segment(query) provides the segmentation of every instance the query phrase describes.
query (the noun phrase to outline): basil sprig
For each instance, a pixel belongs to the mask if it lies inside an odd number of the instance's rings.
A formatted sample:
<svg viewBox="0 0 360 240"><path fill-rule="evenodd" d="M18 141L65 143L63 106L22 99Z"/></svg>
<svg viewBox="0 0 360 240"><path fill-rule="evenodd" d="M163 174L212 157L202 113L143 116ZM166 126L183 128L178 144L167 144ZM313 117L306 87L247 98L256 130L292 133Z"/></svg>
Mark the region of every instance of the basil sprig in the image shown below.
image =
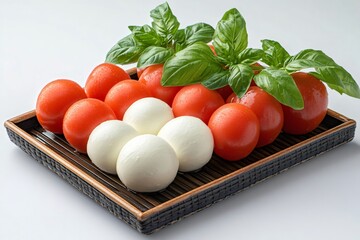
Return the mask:
<svg viewBox="0 0 360 240"><path fill-rule="evenodd" d="M360 98L360 88L349 72L339 65L322 51L311 49L305 49L294 55L290 55L279 42L267 39L261 40L262 49L248 48L248 35L244 18L237 9L233 8L226 12L217 24L215 29L207 23L198 23L180 29L180 24L167 2L150 11L150 16L152 20L151 25L135 26L129 26L131 33L116 43L107 54L106 61L116 64L125 64L137 62L137 68L143 68L155 64L165 64L161 83L165 86L181 86L196 83L201 83L208 88L213 90L229 85L238 97L242 97L248 89L252 80L261 88L273 96L280 102L295 109L302 109L304 105L302 96L291 75L294 72L307 70L313 75L341 94L346 94L353 97ZM215 56L206 43L212 41L216 52ZM260 67L254 63L263 63ZM253 71L259 72L256 76Z"/></svg>
<svg viewBox="0 0 360 240"><path fill-rule="evenodd" d="M178 52L167 60L164 65L164 69L162 79L162 84L169 86L174 86L197 83L201 82L204 79L213 78L213 75L218 73L222 71L222 65L219 63L211 50L208 45L202 42L197 42Z"/></svg>
<svg viewBox="0 0 360 240"><path fill-rule="evenodd" d="M245 21L237 9L229 9L217 24L212 40L217 55L211 54L210 48L204 43L197 43L181 50L166 60L162 80L163 86L178 86L196 83L201 83L210 89L217 89L229 85L238 97L242 97L249 87L253 78L255 83L283 104L299 110L304 107L302 96L291 75L294 72L311 69L310 73L341 94L346 94L353 97L360 98L360 89L353 77L342 67L320 50L306 49L292 56L277 41L266 39L262 40L262 49L248 48L248 37ZM262 62L264 67L256 67L255 62ZM254 70L259 71L258 75L254 75ZM184 43L184 39L178 42ZM177 34L183 36L183 33Z"/></svg>
<svg viewBox="0 0 360 240"><path fill-rule="evenodd" d="M313 75L328 85L331 89L335 90L341 94L346 94L356 98L360 98L360 89L352 75L339 65L331 58L321 51L320 50L306 49L291 57L287 60L284 67L288 72L292 72L310 68L314 70L309 73Z"/></svg>
<svg viewBox="0 0 360 240"><path fill-rule="evenodd" d="M110 49L106 56L106 62L117 64L127 64L137 62L137 68L143 68L155 64L159 64L163 63L177 52L197 42L207 42L211 41L214 31L213 27L205 23L200 23L194 24L179 30L180 24L176 17L173 13L168 3L164 3L149 12L152 19L151 26L147 25L139 26L129 26L131 34L120 40Z"/></svg>
<svg viewBox="0 0 360 240"><path fill-rule="evenodd" d="M290 106L294 109L299 110L303 108L304 104L302 96L292 77L288 73L282 69L267 68L263 70L258 74L254 78L255 84L273 96L281 103L284 105Z"/></svg>
<svg viewBox="0 0 360 240"><path fill-rule="evenodd" d="M213 44L216 50L217 55L221 58L228 64L232 65L238 63L238 55L247 47L248 43L248 36L246 28L246 24L244 19L237 9L233 8L226 12L218 23L216 27L213 39Z"/></svg>
<svg viewBox="0 0 360 240"><path fill-rule="evenodd" d="M185 85L193 83L201 83L205 86L211 89L216 89L224 86L229 85L237 95L241 97L245 93L249 87L254 74L252 65L260 60L264 53L262 49L247 48L248 44L248 37L245 20L237 9L233 8L226 12L216 26L212 40L216 51L216 55L213 54L211 50L206 44L199 42L178 52L165 62L162 83L165 86L178 85Z"/></svg>
<svg viewBox="0 0 360 240"><path fill-rule="evenodd" d="M320 50L308 49L303 50L291 57L282 46L278 42L271 40L262 40L263 45L262 46L265 54L262 60L265 63L272 69L276 69L278 71L283 71L289 75L292 73L303 70L310 70L309 74L313 75L333 89L342 94L346 94L356 98L360 98L360 88L349 72L339 65L330 57ZM288 102L282 103L297 109L302 109L301 105L299 100L299 104ZM271 91L267 91L274 96L280 101L280 95ZM258 84L260 77L255 76L255 82ZM276 75L271 74L271 77L276 80ZM287 85L281 88L287 89ZM300 98L294 95L293 98Z"/></svg>

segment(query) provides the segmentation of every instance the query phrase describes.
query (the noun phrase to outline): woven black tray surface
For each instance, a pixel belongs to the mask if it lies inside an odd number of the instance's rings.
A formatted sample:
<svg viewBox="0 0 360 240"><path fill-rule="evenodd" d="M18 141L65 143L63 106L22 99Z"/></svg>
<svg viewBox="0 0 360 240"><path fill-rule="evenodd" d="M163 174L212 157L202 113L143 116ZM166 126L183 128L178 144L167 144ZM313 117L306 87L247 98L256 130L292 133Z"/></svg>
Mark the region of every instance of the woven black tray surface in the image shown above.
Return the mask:
<svg viewBox="0 0 360 240"><path fill-rule="evenodd" d="M350 141L354 138L356 124L353 122L342 127L346 121L341 118L334 117L334 114L328 114L318 128L307 135L295 136L282 133L272 144L255 150L245 159L234 162L225 161L214 155L208 164L199 171L190 173L179 173L173 183L166 190L156 193L146 194L129 191L121 182L117 176L104 173L91 163L87 155L76 152L66 141L62 135L56 135L44 130L39 124L35 116L30 117L15 123L16 127L44 145L52 152L56 153L103 185L110 191L114 192L131 205L143 213L148 213L145 218L140 218L124 207L118 204L88 182L71 171L53 158L46 152L42 151L32 144L11 127L6 127L9 139L43 165L61 177L77 189L85 194L114 215L142 233L149 234L194 213L249 187L269 177L277 174L289 168Z"/></svg>

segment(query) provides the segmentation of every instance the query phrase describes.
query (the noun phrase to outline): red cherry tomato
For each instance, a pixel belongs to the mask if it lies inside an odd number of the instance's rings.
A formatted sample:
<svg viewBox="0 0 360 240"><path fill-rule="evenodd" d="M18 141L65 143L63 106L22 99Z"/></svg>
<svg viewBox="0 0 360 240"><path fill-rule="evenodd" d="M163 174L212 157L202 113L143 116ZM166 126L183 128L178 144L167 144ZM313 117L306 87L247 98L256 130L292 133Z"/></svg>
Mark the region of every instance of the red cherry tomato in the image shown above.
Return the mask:
<svg viewBox="0 0 360 240"><path fill-rule="evenodd" d="M106 95L111 88L116 84L121 81L126 79L130 79L129 74L121 68L114 64L108 63L102 63L94 68L90 74L87 80L85 87L85 92L89 98L95 98L103 101Z"/></svg>
<svg viewBox="0 0 360 240"><path fill-rule="evenodd" d="M206 124L215 110L224 104L224 101L220 94L216 91L207 89L207 88L200 84L194 84L183 87L176 95L173 102L172 107L175 117L182 116L192 116L200 118Z"/></svg>
<svg viewBox="0 0 360 240"><path fill-rule="evenodd" d="M139 79L142 74L146 68L136 68L136 71L138 79Z"/></svg>
<svg viewBox="0 0 360 240"><path fill-rule="evenodd" d="M280 133L282 129L284 120L283 112L281 104L273 97L269 94L260 88L256 86L251 86L247 92L242 98L238 98L234 92L229 98L230 102L243 104L251 109L255 113L259 120L260 124L260 133L259 140L257 144L257 148L258 147L264 146L273 142L277 137Z"/></svg>
<svg viewBox="0 0 360 240"><path fill-rule="evenodd" d="M161 81L163 70L163 65L161 64L156 64L158 65L153 65L146 68L141 74L140 79L139 77L139 82L145 84L149 91L152 96L153 97L157 98L165 102L170 106L171 106L174 98L177 93L182 87L165 87L161 85Z"/></svg>
<svg viewBox="0 0 360 240"><path fill-rule="evenodd" d="M319 125L326 115L327 111L328 101L328 94L325 85L319 80L315 77L307 73L299 72L292 74L292 76L302 95L304 102L304 108L301 110L295 110L287 106L283 106L284 118L284 124L283 131L287 133L294 134L305 134L310 132L319 126Z"/></svg>
<svg viewBox="0 0 360 240"><path fill-rule="evenodd" d="M109 105L112 109L116 115L119 120L123 120L123 115L130 105L141 98L150 97L150 94L148 90L145 85L137 81L133 80L125 80L118 83L110 89L105 99L105 103Z"/></svg>
<svg viewBox="0 0 360 240"><path fill-rule="evenodd" d="M228 85L225 86L221 88L215 90L223 97L224 101L228 100L227 99L233 92L232 88Z"/></svg>
<svg viewBox="0 0 360 240"><path fill-rule="evenodd" d="M45 129L54 133L61 134L63 133L62 124L63 126L63 120L65 113L70 106L75 102L81 99L86 98L86 95L82 87L74 81L65 79L58 79L60 80L55 80L49 83L43 88L38 96L36 104L36 115L39 122L41 126Z"/></svg>
<svg viewBox="0 0 360 240"><path fill-rule="evenodd" d="M212 132L214 139L214 152L225 160L234 161L242 159L249 155L254 149L257 144L259 138L260 130L259 120L258 119L254 112L244 105L236 103L227 103L216 110L212 115L209 121L208 125Z"/></svg>
<svg viewBox="0 0 360 240"><path fill-rule="evenodd" d="M101 123L108 120L112 120L116 119L116 115L108 105L101 101L97 99L91 98L87 98L76 102L72 105L70 107L65 114L63 122L63 129L64 135L69 144L79 151L79 152L86 153L87 142L90 134L95 127Z"/></svg>

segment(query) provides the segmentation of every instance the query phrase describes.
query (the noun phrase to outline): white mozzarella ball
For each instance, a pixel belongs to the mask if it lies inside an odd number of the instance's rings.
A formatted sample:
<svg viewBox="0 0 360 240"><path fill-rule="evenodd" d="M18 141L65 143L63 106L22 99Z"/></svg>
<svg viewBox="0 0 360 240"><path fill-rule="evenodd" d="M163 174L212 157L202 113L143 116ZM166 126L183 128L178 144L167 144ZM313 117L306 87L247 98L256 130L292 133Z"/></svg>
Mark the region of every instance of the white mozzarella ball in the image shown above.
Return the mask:
<svg viewBox="0 0 360 240"><path fill-rule="evenodd" d="M131 140L124 146L119 155L117 163L117 173L121 181L130 189L139 192L155 192L164 189L175 179L178 169L179 163L177 159L176 154L171 146L163 139L157 136L149 134L145 134L136 137Z"/></svg>
<svg viewBox="0 0 360 240"><path fill-rule="evenodd" d="M116 162L121 149L129 140L139 135L137 131L133 127L126 123L122 121L118 120L110 120L102 123L97 126L91 133L88 140L87 147L87 152L89 157L94 164L103 171L112 174L116 174Z"/></svg>
<svg viewBox="0 0 360 240"><path fill-rule="evenodd" d="M149 97L147 98L143 98L135 102L128 108L123 117L123 121L129 124L135 128L139 133L144 134L154 134L156 135L163 125L170 120L174 118L174 116L171 107L166 103L156 98Z"/></svg>
<svg viewBox="0 0 360 240"><path fill-rule="evenodd" d="M172 146L176 153L179 161L179 171L186 172L197 170L204 166L211 159L214 147L214 140L210 129L205 123L198 118L190 116L181 116L174 119L165 124L158 134L158 136L164 139Z"/></svg>

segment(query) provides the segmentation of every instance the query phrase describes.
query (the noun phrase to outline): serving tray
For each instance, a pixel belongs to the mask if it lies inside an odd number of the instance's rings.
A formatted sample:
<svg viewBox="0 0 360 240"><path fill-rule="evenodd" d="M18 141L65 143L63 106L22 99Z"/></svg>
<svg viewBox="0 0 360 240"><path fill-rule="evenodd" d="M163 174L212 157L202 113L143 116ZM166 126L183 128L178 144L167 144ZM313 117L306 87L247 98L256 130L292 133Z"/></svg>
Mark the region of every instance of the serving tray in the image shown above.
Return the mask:
<svg viewBox="0 0 360 240"><path fill-rule="evenodd" d="M332 110L328 110L326 117L317 129L306 135L295 136L283 133L270 145L255 149L247 158L234 162L225 161L214 154L210 162L199 171L190 173L179 173L172 184L163 191L156 193L138 193L128 190L115 175L106 174L92 164L87 155L75 151L66 141L62 135L56 135L43 129L38 122L33 110L4 122L10 140L39 162L95 201L114 215L142 233L149 234L166 226L174 223L189 215L208 207L271 176L275 175L296 165L348 142L354 138L356 122Z"/></svg>

